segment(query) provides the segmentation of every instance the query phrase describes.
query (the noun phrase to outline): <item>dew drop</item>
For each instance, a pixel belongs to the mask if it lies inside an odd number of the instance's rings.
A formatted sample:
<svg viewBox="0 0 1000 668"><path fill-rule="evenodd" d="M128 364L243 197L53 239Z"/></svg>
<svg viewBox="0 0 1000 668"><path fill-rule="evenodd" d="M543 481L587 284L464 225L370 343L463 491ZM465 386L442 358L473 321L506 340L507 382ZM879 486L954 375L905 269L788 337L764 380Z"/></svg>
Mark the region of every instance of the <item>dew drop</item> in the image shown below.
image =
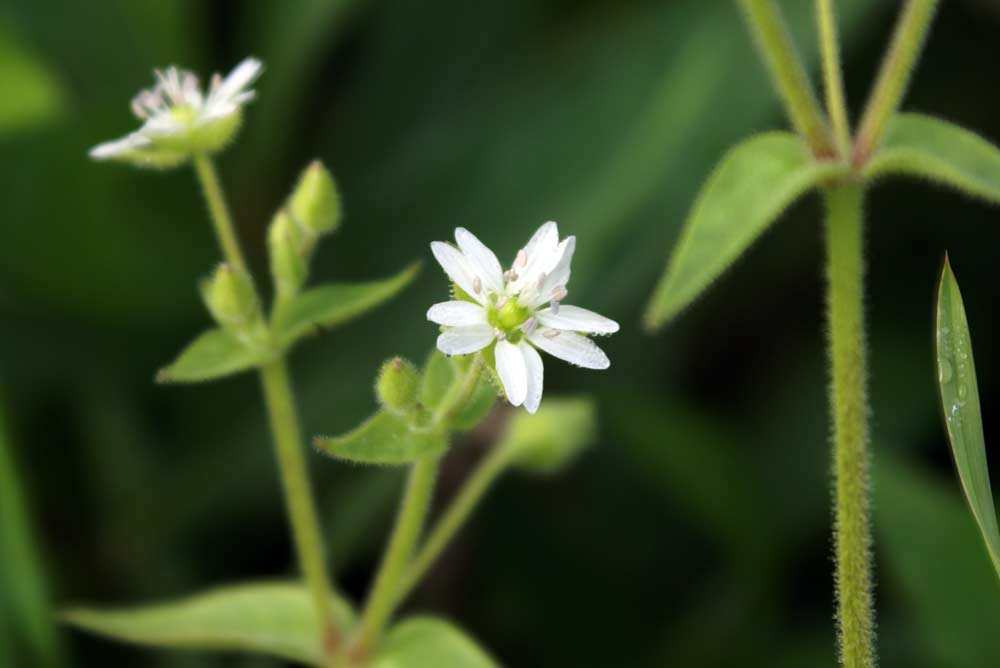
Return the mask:
<svg viewBox="0 0 1000 668"><path fill-rule="evenodd" d="M943 359L940 361L939 374L939 380L941 384L949 383L953 377L953 371L951 363L947 360Z"/></svg>
<svg viewBox="0 0 1000 668"><path fill-rule="evenodd" d="M964 383L960 383L958 387L958 395L960 399L965 399L968 393L968 386Z"/></svg>

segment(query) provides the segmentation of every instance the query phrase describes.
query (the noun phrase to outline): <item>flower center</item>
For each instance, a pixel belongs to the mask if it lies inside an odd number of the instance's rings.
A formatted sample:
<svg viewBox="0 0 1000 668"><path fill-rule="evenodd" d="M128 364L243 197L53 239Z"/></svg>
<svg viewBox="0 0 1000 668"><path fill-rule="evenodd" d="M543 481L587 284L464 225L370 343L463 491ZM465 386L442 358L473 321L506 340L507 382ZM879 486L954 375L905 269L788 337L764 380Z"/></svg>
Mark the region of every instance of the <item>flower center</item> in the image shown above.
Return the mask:
<svg viewBox="0 0 1000 668"><path fill-rule="evenodd" d="M194 122L196 115L194 108L189 104L183 104L181 105L175 105L170 108L170 113L172 120L182 124L190 124Z"/></svg>
<svg viewBox="0 0 1000 668"><path fill-rule="evenodd" d="M502 302L499 308L493 304L487 308L487 321L493 327L500 330L510 340L519 340L522 333L519 328L531 317L531 311L527 308L520 305L515 297Z"/></svg>

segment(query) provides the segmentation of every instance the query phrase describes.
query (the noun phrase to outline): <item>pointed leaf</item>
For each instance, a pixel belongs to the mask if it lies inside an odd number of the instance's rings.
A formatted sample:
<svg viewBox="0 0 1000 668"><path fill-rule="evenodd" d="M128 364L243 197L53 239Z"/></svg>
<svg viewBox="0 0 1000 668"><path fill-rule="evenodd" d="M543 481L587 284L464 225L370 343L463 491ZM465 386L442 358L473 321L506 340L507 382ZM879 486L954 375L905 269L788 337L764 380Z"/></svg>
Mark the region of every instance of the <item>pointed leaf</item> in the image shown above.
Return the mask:
<svg viewBox="0 0 1000 668"><path fill-rule="evenodd" d="M790 133L774 132L750 138L731 149L708 179L694 205L664 274L647 309L644 322L649 329L659 327L691 303L750 246L783 211L801 195L824 180L842 173L844 168L836 164L813 161L800 140Z"/></svg>
<svg viewBox="0 0 1000 668"><path fill-rule="evenodd" d="M864 173L866 178L873 179L889 174L901 174L923 178L953 187L969 195L979 197L1000 204L1000 150L981 137L963 128L945 121L917 114L901 114L889 126L882 145L871 160Z"/></svg>
<svg viewBox="0 0 1000 668"><path fill-rule="evenodd" d="M273 355L272 351L247 345L230 332L220 327L203 333L184 349L175 361L158 372L157 381L162 383L181 382L200 382L222 377L252 368L268 361Z"/></svg>
<svg viewBox="0 0 1000 668"><path fill-rule="evenodd" d="M409 418L381 410L349 433L335 437L315 437L314 444L318 450L332 457L360 463L389 465L409 463L426 454L442 452L447 448L447 439L439 432L411 426Z"/></svg>
<svg viewBox="0 0 1000 668"><path fill-rule="evenodd" d="M383 280L349 284L330 284L309 290L297 296L284 306L277 315L274 325L275 333L281 347L287 347L310 332L322 331L348 321L369 311L398 294L419 273L420 263L414 263L392 277Z"/></svg>
<svg viewBox="0 0 1000 668"><path fill-rule="evenodd" d="M936 342L939 388L948 436L965 496L978 525L995 568L1000 577L1000 537L988 471L978 389L969 329L959 287L949 264L946 259L940 283L937 309Z"/></svg>
<svg viewBox="0 0 1000 668"><path fill-rule="evenodd" d="M414 617L401 622L389 631L376 657L372 668L499 668L499 664L475 643L470 637L447 621L431 617Z"/></svg>
<svg viewBox="0 0 1000 668"><path fill-rule="evenodd" d="M130 643L181 649L216 650L237 650L267 654L311 665L321 665L320 631L309 594L305 588L296 583L273 582L241 585L226 587L173 602L123 609L74 608L66 611L62 617L69 623L88 631ZM344 627L353 622L353 613L346 601L334 599L334 613Z"/></svg>

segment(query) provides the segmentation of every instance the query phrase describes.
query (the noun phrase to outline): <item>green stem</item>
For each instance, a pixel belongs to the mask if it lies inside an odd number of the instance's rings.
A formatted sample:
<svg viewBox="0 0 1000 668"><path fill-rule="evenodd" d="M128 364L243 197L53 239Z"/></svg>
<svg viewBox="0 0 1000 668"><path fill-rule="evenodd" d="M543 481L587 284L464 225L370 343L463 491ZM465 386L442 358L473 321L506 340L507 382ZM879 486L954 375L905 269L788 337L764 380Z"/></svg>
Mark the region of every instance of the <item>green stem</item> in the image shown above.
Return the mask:
<svg viewBox="0 0 1000 668"><path fill-rule="evenodd" d="M448 425L466 405L475 391L482 372L484 364L481 357L477 354L471 363L464 377L459 385L453 387L448 395L434 414L432 424L439 428L447 428Z"/></svg>
<svg viewBox="0 0 1000 668"><path fill-rule="evenodd" d="M297 557L322 626L322 641L324 650L331 658L342 634L332 614L332 589L327 575L320 530L302 451L302 442L293 394L283 356L260 368L260 374L279 466ZM229 263L242 269L246 268L221 186L212 162L205 156L195 156L194 165L206 199L214 228L225 257Z"/></svg>
<svg viewBox="0 0 1000 668"><path fill-rule="evenodd" d="M763 54L773 81L784 104L789 118L793 126L809 145L814 154L819 157L830 157L834 152L825 120L809 79L793 43L779 9L773 0L739 0L739 5L752 30L756 43Z"/></svg>
<svg viewBox="0 0 1000 668"><path fill-rule="evenodd" d="M869 469L863 298L863 191L859 185L834 186L825 191L828 295L829 344L832 369L831 400L834 425L835 525L837 617L839 628L841 663L844 668L873 668L875 664L874 633L874 613L871 586L872 582Z"/></svg>
<svg viewBox="0 0 1000 668"><path fill-rule="evenodd" d="M330 654L339 642L340 632L332 616L331 586L327 575L319 525L302 450L302 442L293 394L284 360L278 359L261 368L260 373L272 430L293 538L301 567L319 618L324 621L323 630L324 647Z"/></svg>
<svg viewBox="0 0 1000 668"><path fill-rule="evenodd" d="M211 159L205 155L196 155L192 160L208 206L211 220L226 261L235 267L246 271L246 264L243 258L216 169Z"/></svg>
<svg viewBox="0 0 1000 668"><path fill-rule="evenodd" d="M937 0L910 0L898 20L892 43L885 56L877 79L863 115L854 150L854 161L856 165L864 165L877 147L889 121L899 108L912 72L925 41L937 4Z"/></svg>
<svg viewBox="0 0 1000 668"><path fill-rule="evenodd" d="M405 572L398 590L396 603L398 606L421 580L457 532L466 522L472 511L493 483L506 469L510 462L512 452L510 448L495 447L479 464L445 512L437 522Z"/></svg>
<svg viewBox="0 0 1000 668"><path fill-rule="evenodd" d="M417 460L411 467L405 492L401 501L394 529L360 621L358 633L350 652L350 658L361 661L377 643L385 626L396 606L400 581L422 531L431 500L439 463L439 454L425 456Z"/></svg>
<svg viewBox="0 0 1000 668"><path fill-rule="evenodd" d="M850 149L850 130L845 97L833 0L816 0L816 11L823 71L824 85L827 107L839 153L846 158Z"/></svg>

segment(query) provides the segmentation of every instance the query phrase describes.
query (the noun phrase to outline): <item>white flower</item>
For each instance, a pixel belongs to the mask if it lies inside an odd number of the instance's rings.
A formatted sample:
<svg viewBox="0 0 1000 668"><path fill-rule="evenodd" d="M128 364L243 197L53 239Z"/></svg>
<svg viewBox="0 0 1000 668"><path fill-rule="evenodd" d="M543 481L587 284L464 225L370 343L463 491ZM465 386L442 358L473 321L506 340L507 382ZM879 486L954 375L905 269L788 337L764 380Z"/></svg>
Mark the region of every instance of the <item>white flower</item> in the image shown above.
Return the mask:
<svg viewBox="0 0 1000 668"><path fill-rule="evenodd" d="M560 241L556 222L547 222L538 229L526 246L519 251L510 269L505 272L493 252L465 228L455 230L456 247L440 241L431 243L433 255L460 291L455 300L433 305L427 312L427 319L445 327L437 340L438 349L448 355L467 354L482 350L494 344L496 370L511 405L523 405L530 414L538 409L543 389L543 363L537 349L584 368L605 369L611 365L608 356L586 335L616 333L620 328L616 322L585 309L561 304L566 297L575 240L572 236Z"/></svg>
<svg viewBox="0 0 1000 668"><path fill-rule="evenodd" d="M254 58L245 58L224 80L219 74L215 74L207 91L203 93L197 77L191 72L172 66L163 71L156 70L157 84L151 89L141 91L131 102L132 112L144 123L140 129L120 139L100 144L89 151L93 159L127 159L143 163L166 166L182 161L190 153L197 151L213 152L224 146L232 137L239 125L241 107L255 97L255 91L249 88L263 70L262 62Z"/></svg>

